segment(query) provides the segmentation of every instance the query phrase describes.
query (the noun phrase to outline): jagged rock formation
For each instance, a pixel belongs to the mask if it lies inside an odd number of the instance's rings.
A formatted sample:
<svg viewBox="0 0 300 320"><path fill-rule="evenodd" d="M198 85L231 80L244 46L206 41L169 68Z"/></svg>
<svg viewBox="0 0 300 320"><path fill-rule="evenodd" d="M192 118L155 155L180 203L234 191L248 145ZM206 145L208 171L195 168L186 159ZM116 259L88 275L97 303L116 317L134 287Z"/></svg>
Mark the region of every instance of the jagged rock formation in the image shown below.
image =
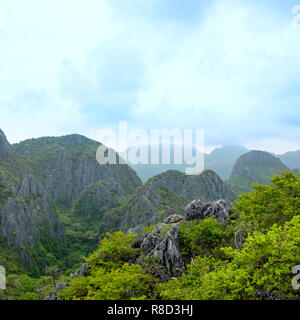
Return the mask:
<svg viewBox="0 0 300 320"><path fill-rule="evenodd" d="M4 133L0 128L0 155L2 156L6 155L9 151L10 150L10 146Z"/></svg>
<svg viewBox="0 0 300 320"><path fill-rule="evenodd" d="M214 216L217 220L219 223L226 221L227 219L233 212L229 206L227 205L225 201L221 199L221 200L206 203L199 200L195 200L186 206L185 210L186 216L186 220L189 221L196 219L205 219L205 218Z"/></svg>
<svg viewBox="0 0 300 320"><path fill-rule="evenodd" d="M145 236L141 243L141 248L143 253L147 256L151 255L153 251L160 242L161 240L158 235L152 234L152 233Z"/></svg>
<svg viewBox="0 0 300 320"><path fill-rule="evenodd" d="M157 258L160 265L165 268L170 272L171 276L177 277L181 275L185 270L185 266L181 254L179 247L179 228L175 227L167 232L166 238L155 247L153 251L153 256Z"/></svg>
<svg viewBox="0 0 300 320"><path fill-rule="evenodd" d="M252 151L244 155L239 158L234 166L232 173L228 182L228 186L237 193L247 192L251 190L251 184L257 182L260 184L269 184L270 180L274 174L278 174L283 171L290 171L290 169L286 166L277 158L269 153L261 151Z"/></svg>
<svg viewBox="0 0 300 320"><path fill-rule="evenodd" d="M206 171L196 176L188 176L177 171L171 170L156 176L143 185L133 170L125 164L101 165L96 161L96 150L102 144L79 135L73 135L61 137L48 137L29 140L10 146L1 130L0 135L0 234L7 243L18 248L22 253L22 262L31 266L34 262L30 253L38 247L42 248L43 252L49 252L48 245L55 248L55 241L63 241L66 235L61 221L63 221L68 234L75 239L78 233L80 240L93 251L101 235L106 232L119 230L135 232L141 234L145 226L154 225L167 218L164 223L156 227L155 233L163 232L166 225L175 225L182 219L178 215L191 200L212 201L222 198L230 203L235 199L235 195L213 171ZM160 240L161 249L157 249L157 256L169 268L178 263L166 254L160 254L161 250L169 250L176 251L176 232L170 233L164 243Z"/></svg>
<svg viewBox="0 0 300 320"><path fill-rule="evenodd" d="M199 199L203 201L211 201L220 199L224 199L230 203L236 199L236 195L232 192L216 173L210 170L206 170L198 175L186 175L180 172L172 170L170 170L155 177L163 182L174 192L178 195L184 198L191 200L195 199Z"/></svg>
<svg viewBox="0 0 300 320"><path fill-rule="evenodd" d="M170 216L165 219L163 223L159 224L153 231L153 232L144 236L141 242L141 246L142 252L145 257L149 257L153 256L157 259L160 266L166 269L170 277L177 277L181 275L185 270L185 266L179 247L179 223L185 219L181 216L175 214ZM165 274L163 278L166 278Z"/></svg>

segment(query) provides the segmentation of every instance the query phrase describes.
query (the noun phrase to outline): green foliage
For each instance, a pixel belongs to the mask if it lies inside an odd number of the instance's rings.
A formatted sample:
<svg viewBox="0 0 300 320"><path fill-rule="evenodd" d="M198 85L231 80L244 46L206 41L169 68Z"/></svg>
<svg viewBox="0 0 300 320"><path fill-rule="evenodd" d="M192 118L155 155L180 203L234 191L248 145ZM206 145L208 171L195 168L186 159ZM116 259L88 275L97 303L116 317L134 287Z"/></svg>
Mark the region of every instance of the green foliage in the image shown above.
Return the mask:
<svg viewBox="0 0 300 320"><path fill-rule="evenodd" d="M135 265L129 265L126 262L122 267L108 271L102 268L98 268L94 271L93 276L77 278L72 281L70 285L63 290L59 295L60 298L67 300L112 300L121 300L138 299L142 297L150 299L153 298L153 289L156 284L156 280L144 271L141 266Z"/></svg>
<svg viewBox="0 0 300 320"><path fill-rule="evenodd" d="M193 259L191 263L187 265L187 273L178 278L173 278L167 282L158 284L157 289L161 299L166 300L195 300L199 299L199 290L202 285L204 275L210 273L222 263L225 263L208 256L202 257L203 256L198 256Z"/></svg>
<svg viewBox="0 0 300 320"><path fill-rule="evenodd" d="M142 233L144 235L152 233L155 228L159 223L158 224L149 226L145 226Z"/></svg>
<svg viewBox="0 0 300 320"><path fill-rule="evenodd" d="M189 257L194 257L198 255L207 255L212 253L212 251L217 251L216 248L222 246L230 244L233 237L233 227L229 224L222 223L218 223L216 219L214 217L201 220L196 220L189 222L184 222L180 224L180 242L182 249L183 254Z"/></svg>
<svg viewBox="0 0 300 320"><path fill-rule="evenodd" d="M20 257L19 252L15 249L6 245L1 237L0 238L0 265L4 267L8 273L20 274L24 271L20 262Z"/></svg>
<svg viewBox="0 0 300 320"><path fill-rule="evenodd" d="M259 185L253 185L254 191L250 193L244 194L239 196L239 201L234 204L233 210L239 212L240 214L239 224L241 229L245 229L246 231L257 230L265 231L274 224L277 223L281 225L292 218L295 215L299 214L300 208L300 175L295 175L289 171L280 176L275 174L269 186Z"/></svg>
<svg viewBox="0 0 300 320"><path fill-rule="evenodd" d="M216 300L249 299L255 299L257 292L274 290L275 294L281 299L285 299L296 298L296 294L291 285L292 276L291 273L292 268L300 262L300 215L293 218L290 222L286 222L284 226L273 225L267 233L257 232L247 238L243 249L239 251L230 247L222 249L228 257L228 262L222 261L212 262L206 258L197 258L190 264L187 274L176 280L172 280L165 284L161 284L159 288L161 296L165 299L212 299ZM173 294L175 289L176 295Z"/></svg>
<svg viewBox="0 0 300 320"><path fill-rule="evenodd" d="M122 232L117 232L112 234L107 233L105 238L102 240L100 245L98 249L85 260L89 265L93 273L98 267L103 267L106 269L117 268L121 266L130 259L136 257L139 252L139 249L135 249L130 246L136 237L136 235L129 233L131 234L126 235Z"/></svg>
<svg viewBox="0 0 300 320"><path fill-rule="evenodd" d="M69 284L59 295L60 298L67 300L79 300L127 299L152 298L155 293L155 287L157 280L148 273L139 265L134 264L130 265L126 262L137 256L138 250L130 247L136 236L132 234L126 235L120 231L112 234L107 234L96 251L86 259L90 269L90 275L86 277L75 278Z"/></svg>
<svg viewBox="0 0 300 320"><path fill-rule="evenodd" d="M52 279L49 277L44 276L39 278L33 278L25 274L8 274L6 280L6 290L0 290L0 300L38 300L42 299L53 290Z"/></svg>

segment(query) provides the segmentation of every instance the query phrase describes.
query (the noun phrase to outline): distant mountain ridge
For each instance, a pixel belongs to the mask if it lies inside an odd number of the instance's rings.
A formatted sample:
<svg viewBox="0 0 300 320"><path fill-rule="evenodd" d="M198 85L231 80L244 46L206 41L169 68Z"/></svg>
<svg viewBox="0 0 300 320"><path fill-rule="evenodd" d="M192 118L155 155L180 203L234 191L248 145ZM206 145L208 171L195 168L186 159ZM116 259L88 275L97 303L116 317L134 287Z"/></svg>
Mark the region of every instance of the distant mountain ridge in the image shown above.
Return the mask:
<svg viewBox="0 0 300 320"><path fill-rule="evenodd" d="M278 158L286 165L290 168L293 169L300 169L300 150L295 151L287 152L281 155L277 155Z"/></svg>
<svg viewBox="0 0 300 320"><path fill-rule="evenodd" d="M232 170L233 166L235 162L241 155L251 151L246 148L242 146L236 145L227 145L220 148L215 149L209 154L204 154L204 169L209 169L215 171L221 178L224 181L228 179ZM148 160L149 164L135 164L135 165L128 163L137 173L138 175L144 183L149 179L161 173L165 172L169 170L174 170L179 171L185 173L185 171L189 166L185 164L184 159L182 159L182 164L176 164L174 160L174 151L175 147L173 143L170 146L170 164L163 164L160 158L160 164L151 164L150 160L151 150L151 146L148 146ZM128 148L127 150L120 154L121 156L131 148ZM195 149L193 149L193 154L195 154ZM162 151L162 146L160 146L160 147Z"/></svg>
<svg viewBox="0 0 300 320"><path fill-rule="evenodd" d="M209 154L205 156L205 168L210 169L216 172L222 179L224 181L228 180L231 173L234 165L237 159L242 155L250 151L250 150L242 146L238 145L226 145L222 147L215 149Z"/></svg>
<svg viewBox="0 0 300 320"><path fill-rule="evenodd" d="M223 181L227 181L230 177L235 163L239 157L251 151L247 148L243 146L239 145L225 145L215 149L209 154L204 154L204 168L207 170L212 170L218 174ZM136 171L138 175L144 183L149 179L154 176L169 170L174 170L179 171L184 173L187 167L184 163L179 165L174 163L174 158L173 154L175 146L171 145L171 159L170 164L147 165L139 164L133 165L129 163L130 166ZM300 150L296 151L288 152L282 155L278 155L274 153L269 153L272 155L280 159L284 165L292 169L300 169ZM150 156L150 150L149 153Z"/></svg>
<svg viewBox="0 0 300 320"><path fill-rule="evenodd" d="M290 171L290 169L285 165L277 158L268 152L258 151L253 150L241 156L236 162L233 168L233 170L227 183L234 192L239 193L243 192L247 192L251 190L251 184L256 182L260 184L269 184L270 180L274 174L278 174L284 171Z"/></svg>

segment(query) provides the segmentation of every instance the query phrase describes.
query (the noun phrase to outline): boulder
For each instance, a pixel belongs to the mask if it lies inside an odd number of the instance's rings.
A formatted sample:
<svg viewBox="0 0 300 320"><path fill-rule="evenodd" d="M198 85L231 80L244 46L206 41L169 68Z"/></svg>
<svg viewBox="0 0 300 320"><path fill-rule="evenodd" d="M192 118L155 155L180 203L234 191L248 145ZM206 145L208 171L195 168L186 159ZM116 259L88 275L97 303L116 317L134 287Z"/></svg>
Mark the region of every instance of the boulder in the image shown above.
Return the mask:
<svg viewBox="0 0 300 320"><path fill-rule="evenodd" d="M186 216L186 220L189 221L196 219L204 219L208 217L216 217L217 221L219 222L223 222L227 220L227 219L233 212L231 209L224 200L221 199L221 200L209 202L203 202L199 200L195 200L186 206L185 210Z"/></svg>
<svg viewBox="0 0 300 320"><path fill-rule="evenodd" d="M178 223L184 220L185 219L181 216L177 214L172 214L163 221L165 224L169 224Z"/></svg>

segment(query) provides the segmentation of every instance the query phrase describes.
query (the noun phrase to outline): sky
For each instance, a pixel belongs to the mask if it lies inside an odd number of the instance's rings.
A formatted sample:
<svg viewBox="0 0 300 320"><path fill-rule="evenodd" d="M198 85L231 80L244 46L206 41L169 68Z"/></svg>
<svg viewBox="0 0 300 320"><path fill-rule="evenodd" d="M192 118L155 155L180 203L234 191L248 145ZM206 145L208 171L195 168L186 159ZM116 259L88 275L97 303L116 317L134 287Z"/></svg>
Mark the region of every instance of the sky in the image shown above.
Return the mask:
<svg viewBox="0 0 300 320"><path fill-rule="evenodd" d="M38 0L0 0L0 127L6 134L11 143L34 137L63 135L77 133L96 140L98 131L104 128L115 128L120 121L127 121L132 128L153 129L204 129L206 151L225 144L240 144L252 149L258 149L279 153L300 149L300 32L297 6L300 0L214 0L210 1L188 0Z"/></svg>

